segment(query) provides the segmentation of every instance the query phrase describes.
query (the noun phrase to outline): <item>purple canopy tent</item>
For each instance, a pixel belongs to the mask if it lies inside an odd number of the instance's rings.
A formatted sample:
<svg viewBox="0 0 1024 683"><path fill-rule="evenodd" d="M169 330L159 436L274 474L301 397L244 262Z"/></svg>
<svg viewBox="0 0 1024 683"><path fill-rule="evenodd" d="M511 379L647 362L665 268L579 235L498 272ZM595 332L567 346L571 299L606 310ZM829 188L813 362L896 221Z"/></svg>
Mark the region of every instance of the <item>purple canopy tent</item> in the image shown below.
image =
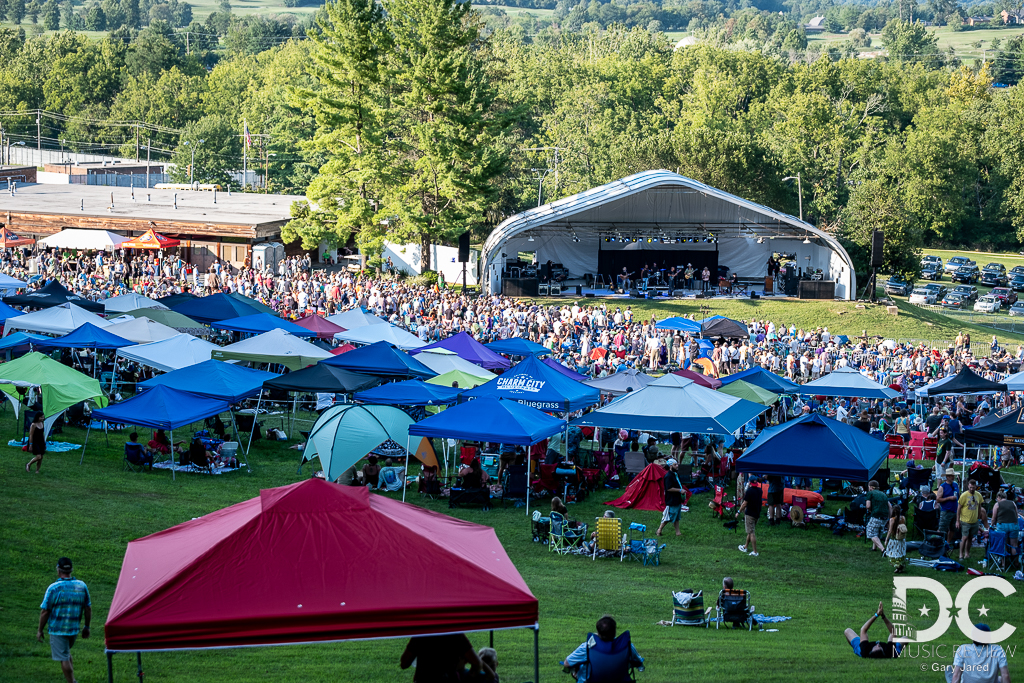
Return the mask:
<svg viewBox="0 0 1024 683"><path fill-rule="evenodd" d="M590 378L575 371L552 358L551 357L540 359L540 362L559 372L569 378L581 382L590 379Z"/></svg>
<svg viewBox="0 0 1024 683"><path fill-rule="evenodd" d="M452 352L460 357L485 369L491 370L498 369L507 369L511 367L511 362L506 358L492 351L474 339L469 333L463 331L455 335L429 345L409 351L414 356L421 352L441 348Z"/></svg>

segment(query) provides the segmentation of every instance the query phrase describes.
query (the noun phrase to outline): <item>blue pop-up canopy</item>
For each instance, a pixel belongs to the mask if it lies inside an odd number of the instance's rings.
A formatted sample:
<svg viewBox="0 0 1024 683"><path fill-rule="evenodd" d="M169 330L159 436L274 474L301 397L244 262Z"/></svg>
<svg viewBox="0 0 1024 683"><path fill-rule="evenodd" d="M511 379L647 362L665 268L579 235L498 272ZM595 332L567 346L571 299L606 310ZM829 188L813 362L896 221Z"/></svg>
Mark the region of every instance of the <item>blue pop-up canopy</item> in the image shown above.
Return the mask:
<svg viewBox="0 0 1024 683"><path fill-rule="evenodd" d="M418 379L414 379L405 381L387 384L354 394L354 399L366 403L382 405L419 406L432 405L450 405L456 403L463 390L455 388L430 384Z"/></svg>
<svg viewBox="0 0 1024 683"><path fill-rule="evenodd" d="M460 357L485 369L506 369L511 366L511 362L497 353L483 345L466 332L462 331L457 334L437 342L410 351L411 356L432 349L443 349L451 351Z"/></svg>
<svg viewBox="0 0 1024 683"><path fill-rule="evenodd" d="M365 374L388 377L431 378L438 374L408 354L382 341L354 349L338 356L320 361L321 363Z"/></svg>
<svg viewBox="0 0 1024 683"><path fill-rule="evenodd" d="M564 422L538 410L514 401L491 398L482 398L454 406L410 426L409 431L410 436L418 436L472 440L520 445L530 445L556 434L566 426Z"/></svg>
<svg viewBox="0 0 1024 683"><path fill-rule="evenodd" d="M191 299L172 307L172 310L200 322L208 324L214 322L245 316L255 315L262 312L243 302L237 300L223 293L217 293L204 297Z"/></svg>
<svg viewBox="0 0 1024 683"><path fill-rule="evenodd" d="M798 392L805 395L839 397L852 397L872 399L891 399L900 396L899 392L884 386L872 380L854 369L847 367L841 367L824 376L801 386Z"/></svg>
<svg viewBox="0 0 1024 683"><path fill-rule="evenodd" d="M681 331L696 334L700 333L701 329L701 323L697 321L692 320L682 317L673 317L662 320L655 324L656 329L664 330Z"/></svg>
<svg viewBox="0 0 1024 683"><path fill-rule="evenodd" d="M123 338L108 332L90 323L85 323L68 334L58 338L48 338L42 341L33 342L35 346L43 348L78 348L113 349L136 345L135 342Z"/></svg>
<svg viewBox="0 0 1024 683"><path fill-rule="evenodd" d="M262 312L257 314L245 315L211 323L212 327L233 331L254 334L261 334L274 329L280 329L288 332L297 337L314 337L316 333L287 320Z"/></svg>
<svg viewBox="0 0 1024 683"><path fill-rule="evenodd" d="M22 332L16 332L0 339L0 351L4 351L21 346L27 346L30 344L34 344L41 340L45 340L52 339L41 335L33 334Z"/></svg>
<svg viewBox="0 0 1024 683"><path fill-rule="evenodd" d="M94 410L92 414L95 419L117 423L169 430L184 426L229 411L228 401L215 399L181 391L163 386L158 386L122 402L105 408Z"/></svg>
<svg viewBox="0 0 1024 683"><path fill-rule="evenodd" d="M523 357L533 355L543 356L552 354L548 348L524 338L518 337L513 337L508 339L496 341L485 345L488 349L497 353Z"/></svg>
<svg viewBox="0 0 1024 683"><path fill-rule="evenodd" d="M583 375L568 367L562 363L550 357L541 359L541 362L572 380L582 382L590 378L585 375Z"/></svg>
<svg viewBox="0 0 1024 683"><path fill-rule="evenodd" d="M9 318L16 317L25 313L16 309L0 301L0 322L2 322Z"/></svg>
<svg viewBox="0 0 1024 683"><path fill-rule="evenodd" d="M780 394L793 394L800 393L800 386L785 378L770 372L760 367L755 367L744 371L719 378L724 386L735 381L742 380L759 387Z"/></svg>
<svg viewBox="0 0 1024 683"><path fill-rule="evenodd" d="M599 390L585 385L568 377L545 364L535 356L529 356L510 370L490 381L463 394L463 399L487 397L511 399L542 410L570 412L598 403L600 396Z"/></svg>
<svg viewBox="0 0 1024 683"><path fill-rule="evenodd" d="M149 390L162 386L196 395L222 399L234 403L259 394L265 381L277 378L276 374L211 359L146 380L138 385L140 389Z"/></svg>
<svg viewBox="0 0 1024 683"><path fill-rule="evenodd" d="M818 414L809 414L763 431L748 449L736 461L736 471L773 475L841 479L862 482L870 480L888 456L889 445L857 428Z"/></svg>

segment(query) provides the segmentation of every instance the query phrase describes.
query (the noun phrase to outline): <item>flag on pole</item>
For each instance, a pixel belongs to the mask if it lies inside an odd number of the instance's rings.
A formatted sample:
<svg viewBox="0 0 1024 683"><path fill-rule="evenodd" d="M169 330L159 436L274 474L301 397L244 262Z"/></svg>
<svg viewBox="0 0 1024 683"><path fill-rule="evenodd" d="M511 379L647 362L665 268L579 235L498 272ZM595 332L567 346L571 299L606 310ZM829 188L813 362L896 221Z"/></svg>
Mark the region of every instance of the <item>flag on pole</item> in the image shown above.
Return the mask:
<svg viewBox="0 0 1024 683"><path fill-rule="evenodd" d="M250 148L252 143L250 134L247 123L247 120L243 120L243 125L244 141L246 149Z"/></svg>

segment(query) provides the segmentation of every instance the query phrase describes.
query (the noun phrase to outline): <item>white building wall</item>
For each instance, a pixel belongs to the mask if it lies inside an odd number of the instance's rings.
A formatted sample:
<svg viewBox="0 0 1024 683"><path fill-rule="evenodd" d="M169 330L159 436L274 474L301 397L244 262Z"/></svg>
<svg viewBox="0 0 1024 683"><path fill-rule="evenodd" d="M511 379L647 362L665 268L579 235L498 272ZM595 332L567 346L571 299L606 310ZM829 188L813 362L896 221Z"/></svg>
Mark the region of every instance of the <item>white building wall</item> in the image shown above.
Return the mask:
<svg viewBox="0 0 1024 683"><path fill-rule="evenodd" d="M408 244L402 245L386 242L383 254L384 259L391 258L396 270L405 272L410 275L418 275L422 273L421 249L419 244ZM439 245L431 245L431 268L443 274L446 282L454 284L462 282L463 263L458 262L458 248ZM480 254L478 250L470 250L470 262L466 264L466 285L477 285L479 274L478 266Z"/></svg>

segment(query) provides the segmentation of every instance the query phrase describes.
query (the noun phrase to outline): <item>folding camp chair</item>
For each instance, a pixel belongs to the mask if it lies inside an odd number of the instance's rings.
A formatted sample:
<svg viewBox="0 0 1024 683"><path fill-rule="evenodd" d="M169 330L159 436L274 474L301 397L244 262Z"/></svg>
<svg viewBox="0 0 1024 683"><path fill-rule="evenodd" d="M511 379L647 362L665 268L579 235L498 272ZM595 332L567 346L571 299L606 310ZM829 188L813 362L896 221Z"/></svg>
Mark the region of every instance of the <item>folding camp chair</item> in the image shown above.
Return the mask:
<svg viewBox="0 0 1024 683"><path fill-rule="evenodd" d="M938 438L925 438L923 442L922 455L923 459L935 460L937 456Z"/></svg>
<svg viewBox="0 0 1024 683"><path fill-rule="evenodd" d="M947 542L945 534L937 531L923 531L924 541L919 545L918 550L919 554L924 558L932 560L938 560L946 557L951 548L949 543Z"/></svg>
<svg viewBox="0 0 1024 683"><path fill-rule="evenodd" d="M749 632L754 624L754 607L750 603L750 596L748 591L735 589L723 589L720 594L715 606L716 618L716 630L723 623L731 623L735 625L747 625Z"/></svg>
<svg viewBox="0 0 1024 683"><path fill-rule="evenodd" d="M525 500L527 496L528 480L529 477L526 465L514 465L508 467L504 473L504 480L502 483L502 506L506 507L506 500Z"/></svg>
<svg viewBox="0 0 1024 683"><path fill-rule="evenodd" d="M907 473L907 484L908 496L920 491L920 487L929 485L932 477L933 469L929 468L908 468Z"/></svg>
<svg viewBox="0 0 1024 683"><path fill-rule="evenodd" d="M1013 564L1017 558L1012 553L1012 549L1007 541L1007 533L990 529L985 554L986 570L990 573L997 574L1001 576L1013 571Z"/></svg>
<svg viewBox="0 0 1024 683"><path fill-rule="evenodd" d="M587 641L587 662L589 674L587 679L589 683L628 683L635 680L631 659L631 643L629 631L625 631L613 641L605 641L592 633L588 634Z"/></svg>
<svg viewBox="0 0 1024 683"><path fill-rule="evenodd" d="M889 458L906 459L906 449L902 437L894 435L890 435L885 438L885 440L889 445Z"/></svg>
<svg viewBox="0 0 1024 683"><path fill-rule="evenodd" d="M937 508L930 510L922 510L918 508L914 514L914 526L917 531L921 533L922 539L926 539L926 532L937 532L940 510Z"/></svg>
<svg viewBox="0 0 1024 683"><path fill-rule="evenodd" d="M802 520L806 520L808 517L808 499L803 496L792 495L791 498L791 506L800 509L803 514Z"/></svg>
<svg viewBox="0 0 1024 683"><path fill-rule="evenodd" d="M700 590L694 592L691 588L677 593L673 593L672 626L679 625L699 626L708 627L707 613L705 612L703 594Z"/></svg>
<svg viewBox="0 0 1024 683"><path fill-rule="evenodd" d="M123 471L130 471L138 473L144 471L145 463L142 462L145 452L141 444L126 444L124 448L123 463ZM152 469L152 465L150 462L150 469Z"/></svg>
<svg viewBox="0 0 1024 683"><path fill-rule="evenodd" d="M629 525L626 544L626 551L630 559L640 562L645 566L649 565L659 565L661 551L667 546L663 543L659 546L656 538L650 538L646 537L647 525L634 522Z"/></svg>
<svg viewBox="0 0 1024 683"><path fill-rule="evenodd" d="M710 506L715 517L722 518L725 511L733 509L735 505L733 502L725 500L725 489L721 486L715 485L715 494Z"/></svg>
<svg viewBox="0 0 1024 683"><path fill-rule="evenodd" d="M621 520L618 518L596 517L597 537L592 554L592 560L596 559L597 550L620 553L620 563L624 558L628 538L621 531Z"/></svg>
<svg viewBox="0 0 1024 683"><path fill-rule="evenodd" d="M626 453L623 458L627 477L630 481L647 467L647 462L643 453L632 451Z"/></svg>
<svg viewBox="0 0 1024 683"><path fill-rule="evenodd" d="M579 547L586 533L586 527L571 527L569 522L562 514L555 512L551 512L550 517L549 550L561 554L568 554L575 548Z"/></svg>

